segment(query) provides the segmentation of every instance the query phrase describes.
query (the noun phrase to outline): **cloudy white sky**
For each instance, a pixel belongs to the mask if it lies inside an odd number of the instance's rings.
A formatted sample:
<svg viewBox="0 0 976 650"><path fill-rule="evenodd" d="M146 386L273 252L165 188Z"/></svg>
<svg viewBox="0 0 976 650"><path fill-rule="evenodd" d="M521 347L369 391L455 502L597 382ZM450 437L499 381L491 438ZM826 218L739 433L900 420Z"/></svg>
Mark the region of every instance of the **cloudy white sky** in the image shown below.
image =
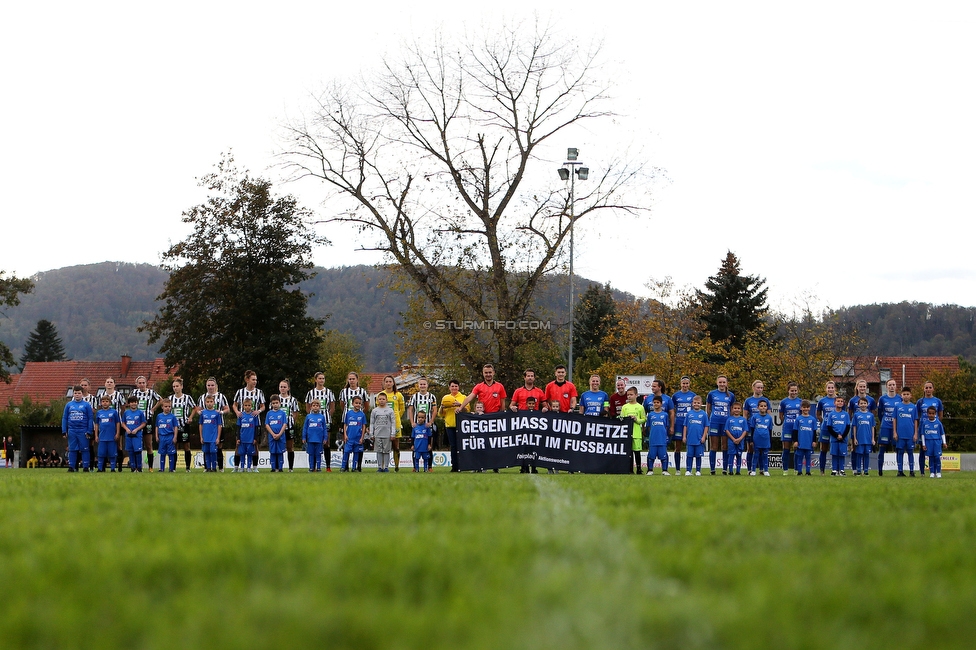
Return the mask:
<svg viewBox="0 0 976 650"><path fill-rule="evenodd" d="M20 3L4 9L0 29L0 101L3 246L0 268L24 275L62 266L112 260L158 263L160 253L185 234L180 213L204 198L195 182L230 148L241 165L276 180L279 127L326 81L368 70L401 42L441 24L446 32L540 11L567 39L603 39L605 68L614 81L619 120L600 129L576 132L554 146L581 148L581 159L596 169L626 146L666 172L655 185L653 212L626 234L600 235L616 222L607 218L579 228L576 272L641 295L647 278L672 276L679 285L701 286L730 248L741 257L745 272L767 277L774 306L785 309L800 296L814 294L822 307L905 300L976 305L974 238L976 154L976 9L968 2L753 2L533 3L495 1L488 16L482 3L319 3L298 1L129 3L94 0L86 3ZM348 232L324 230L334 245L316 251L316 262L326 266L373 263L372 254L356 252ZM283 187L323 214L317 186L294 184Z"/></svg>

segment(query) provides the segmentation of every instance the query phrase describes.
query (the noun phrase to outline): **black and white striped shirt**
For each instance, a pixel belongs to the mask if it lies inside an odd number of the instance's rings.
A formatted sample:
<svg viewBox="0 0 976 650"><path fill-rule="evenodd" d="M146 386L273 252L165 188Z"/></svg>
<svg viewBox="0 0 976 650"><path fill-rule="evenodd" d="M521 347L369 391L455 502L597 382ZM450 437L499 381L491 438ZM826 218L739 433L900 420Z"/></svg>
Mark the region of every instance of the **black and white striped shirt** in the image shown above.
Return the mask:
<svg viewBox="0 0 976 650"><path fill-rule="evenodd" d="M285 411L288 415L288 427L293 429L295 422L295 414L300 412L300 407L298 401L293 395L285 396L279 395L281 405L281 409Z"/></svg>
<svg viewBox="0 0 976 650"><path fill-rule="evenodd" d="M102 396L107 394L110 399L110 407L115 409L121 414L125 410L126 404L126 397L119 391L114 391L110 396L104 389L100 389L97 396L100 403L100 401Z"/></svg>
<svg viewBox="0 0 976 650"><path fill-rule="evenodd" d="M307 394L305 401L306 406L311 404L315 400L319 400L321 407L321 411L325 416L327 425L331 423L329 412L329 405L335 402L335 397L333 392L327 387L320 389L313 387Z"/></svg>
<svg viewBox="0 0 976 650"><path fill-rule="evenodd" d="M196 404L193 398L189 395L185 393L178 397L174 394L169 398L172 403L172 412L176 417L180 426L185 426Z"/></svg>
<svg viewBox="0 0 976 650"><path fill-rule="evenodd" d="M215 399L214 409L223 412L223 410L229 407L226 397L221 393L217 393L211 396ZM205 399L209 393L202 394L197 402L197 406L201 409L206 408L205 403Z"/></svg>
<svg viewBox="0 0 976 650"><path fill-rule="evenodd" d="M93 408L93 412L97 413L98 410L100 410L100 402L99 398L92 394L87 394L89 395L83 396L83 400L88 402Z"/></svg>
<svg viewBox="0 0 976 650"><path fill-rule="evenodd" d="M431 423L433 412L437 402L436 396L429 392L424 394L417 392L410 399L408 406L413 408L412 416L415 420L417 412L424 411L427 415L427 423Z"/></svg>
<svg viewBox="0 0 976 650"><path fill-rule="evenodd" d="M343 403L343 411L341 415L341 422L344 423L346 415L352 407L352 401L354 397L360 397L363 401L363 406L364 410L369 397L368 392L361 386L354 389L346 387L341 390L338 399L339 402Z"/></svg>
<svg viewBox="0 0 976 650"><path fill-rule="evenodd" d="M237 390L234 397L234 403L239 411L243 413L243 404L246 399L251 399L253 404L253 409L256 414L259 411L260 407L266 404L265 398L262 390L257 388L251 390L246 388L242 388Z"/></svg>
<svg viewBox="0 0 976 650"><path fill-rule="evenodd" d="M161 396L152 389L144 390L135 389L130 395L136 397L139 401L138 408L144 412L147 422L152 423L152 411L155 405L161 400Z"/></svg>

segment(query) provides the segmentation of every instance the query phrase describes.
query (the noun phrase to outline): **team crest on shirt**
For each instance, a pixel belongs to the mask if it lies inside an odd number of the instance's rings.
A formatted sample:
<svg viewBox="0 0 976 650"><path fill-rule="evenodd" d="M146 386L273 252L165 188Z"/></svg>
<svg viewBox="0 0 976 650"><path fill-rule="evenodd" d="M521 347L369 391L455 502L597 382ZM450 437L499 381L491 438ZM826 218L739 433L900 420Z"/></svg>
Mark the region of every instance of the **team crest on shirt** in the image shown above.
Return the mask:
<svg viewBox="0 0 976 650"><path fill-rule="evenodd" d="M499 397L497 392L494 393L492 393L492 397L495 398Z"/></svg>
<svg viewBox="0 0 976 650"><path fill-rule="evenodd" d="M569 398L569 394L568 393L564 393L563 396L563 398L567 399Z"/></svg>

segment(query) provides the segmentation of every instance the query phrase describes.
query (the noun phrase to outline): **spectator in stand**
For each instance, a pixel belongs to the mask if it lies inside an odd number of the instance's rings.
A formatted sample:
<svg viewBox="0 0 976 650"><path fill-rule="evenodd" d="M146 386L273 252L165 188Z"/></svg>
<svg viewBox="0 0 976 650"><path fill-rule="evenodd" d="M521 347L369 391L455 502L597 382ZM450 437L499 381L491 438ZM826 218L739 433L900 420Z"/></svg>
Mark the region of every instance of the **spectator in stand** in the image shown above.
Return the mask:
<svg viewBox="0 0 976 650"><path fill-rule="evenodd" d="M39 463L40 467L50 467L50 454L43 445L39 455Z"/></svg>
<svg viewBox="0 0 976 650"><path fill-rule="evenodd" d="M27 454L26 463L26 467L31 468L37 468L39 465L39 456L34 447L31 445Z"/></svg>
<svg viewBox="0 0 976 650"><path fill-rule="evenodd" d="M50 466L56 468L61 468L65 466L64 456L60 455L59 454L56 449L52 449L50 453Z"/></svg>

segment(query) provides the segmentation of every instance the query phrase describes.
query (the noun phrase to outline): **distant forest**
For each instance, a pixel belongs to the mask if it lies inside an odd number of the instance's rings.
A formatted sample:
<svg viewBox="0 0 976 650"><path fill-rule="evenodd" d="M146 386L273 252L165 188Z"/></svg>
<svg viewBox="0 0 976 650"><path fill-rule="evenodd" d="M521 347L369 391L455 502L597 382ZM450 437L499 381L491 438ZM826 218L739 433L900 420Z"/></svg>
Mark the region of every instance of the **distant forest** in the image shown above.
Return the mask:
<svg viewBox="0 0 976 650"><path fill-rule="evenodd" d="M41 318L53 321L63 341L67 358L79 360L108 360L129 352L136 361L158 357L158 348L147 344L145 335L136 331L140 324L157 312L156 297L162 292L167 273L154 265L106 262L97 264L68 267L41 273L34 277L34 293L22 296L20 306L6 309L6 318L0 318L0 339L10 347L15 359L19 359L28 336ZM390 272L369 265L328 269L317 267L313 278L301 286L309 294L309 313L315 317L326 318L326 328L352 334L359 341L367 370L388 371L397 368L397 331L401 325L400 315L407 307L407 296L387 288ZM568 319L568 288L565 276L555 276L542 284L535 313L553 315L553 328L564 327ZM577 279L578 291L582 293L593 282ZM613 292L617 299L634 298L629 293Z"/></svg>
<svg viewBox="0 0 976 650"><path fill-rule="evenodd" d="M41 318L54 322L69 358L80 360L106 360L128 353L138 360L154 358L159 350L147 345L145 335L136 331L138 326L156 312L155 298L162 292L167 273L153 265L106 262L47 271L36 276L34 293L22 297L21 306L6 309L6 318L0 318L0 338L11 348L15 359L19 359L28 336ZM309 312L315 317L329 316L325 327L354 335L361 345L368 370L383 371L397 368L397 334L407 302L406 295L386 288L389 279L387 271L364 265L331 269L315 268L316 276L302 285L310 293ZM975 307L905 302L847 307L830 314L843 322L855 324L867 342L866 353L874 355L961 356L976 364ZM552 315L554 329L565 327L568 307L566 276L553 276L543 286L534 312ZM632 295L614 291L615 299L633 299ZM579 293L595 282L579 280Z"/></svg>

